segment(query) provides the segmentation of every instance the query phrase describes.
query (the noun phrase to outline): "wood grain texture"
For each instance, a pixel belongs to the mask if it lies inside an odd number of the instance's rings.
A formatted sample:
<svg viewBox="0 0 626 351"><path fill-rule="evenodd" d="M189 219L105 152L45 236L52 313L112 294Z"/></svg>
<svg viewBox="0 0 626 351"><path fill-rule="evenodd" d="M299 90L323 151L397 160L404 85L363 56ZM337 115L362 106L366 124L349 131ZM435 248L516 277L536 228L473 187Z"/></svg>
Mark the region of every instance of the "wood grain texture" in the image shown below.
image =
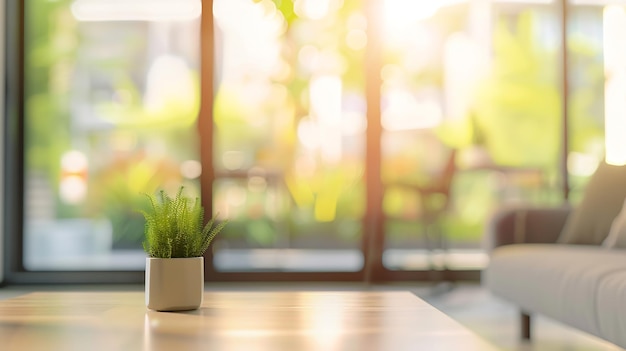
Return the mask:
<svg viewBox="0 0 626 351"><path fill-rule="evenodd" d="M447 316L408 292L205 292L203 306L198 310L186 312L156 312L145 309L144 294L139 292L51 292L33 293L0 302L0 350L277 350L473 350L488 351L494 348Z"/></svg>

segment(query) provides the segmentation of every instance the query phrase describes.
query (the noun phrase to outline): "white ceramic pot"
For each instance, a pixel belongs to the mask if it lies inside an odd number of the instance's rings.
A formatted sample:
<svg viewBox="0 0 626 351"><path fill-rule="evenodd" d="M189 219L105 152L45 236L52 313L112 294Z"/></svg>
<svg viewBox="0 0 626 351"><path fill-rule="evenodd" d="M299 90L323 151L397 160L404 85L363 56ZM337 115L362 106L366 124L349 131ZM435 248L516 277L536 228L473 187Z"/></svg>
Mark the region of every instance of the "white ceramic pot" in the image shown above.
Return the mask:
<svg viewBox="0 0 626 351"><path fill-rule="evenodd" d="M172 311L191 310L199 308L202 303L204 286L204 257L182 258L150 258L149 256L146 260L145 283L145 298L147 307L152 310L159 311Z"/></svg>

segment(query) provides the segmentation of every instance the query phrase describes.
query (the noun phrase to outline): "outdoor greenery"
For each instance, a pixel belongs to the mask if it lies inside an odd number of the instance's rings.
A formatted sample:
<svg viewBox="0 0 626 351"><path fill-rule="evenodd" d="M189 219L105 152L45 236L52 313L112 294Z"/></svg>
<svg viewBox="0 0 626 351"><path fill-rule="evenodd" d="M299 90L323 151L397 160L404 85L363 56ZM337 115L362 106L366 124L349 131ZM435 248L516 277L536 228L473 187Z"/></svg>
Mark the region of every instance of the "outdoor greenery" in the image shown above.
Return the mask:
<svg viewBox="0 0 626 351"><path fill-rule="evenodd" d="M143 245L145 251L150 257L159 258L179 258L200 257L208 248L214 238L226 225L227 221L220 222L214 226L215 216L203 227L204 217L204 210L198 198L192 199L183 195L184 186L181 186L175 198L171 198L164 190L160 190L159 196L147 195L150 200L151 208L147 211L140 210L146 220L145 231L146 236Z"/></svg>
<svg viewBox="0 0 626 351"><path fill-rule="evenodd" d="M69 128L70 113L69 102L66 98L68 91L68 85L60 83L60 78L55 81L54 76L62 76L69 66L73 65L76 52L76 33L75 22L66 19L69 0L52 2L24 3L26 16L33 19L28 25L25 46L27 53L24 78L25 90L25 114L29 117L24 120L25 135L28 144L25 150L25 165L30 174L45 177L45 181L52 185L58 183L61 171L59 160L63 152L69 148L71 139ZM66 213L74 214L66 209Z"/></svg>
<svg viewBox="0 0 626 351"><path fill-rule="evenodd" d="M249 0L246 8L266 13L262 21L274 21L277 33L260 37L266 44L252 63L231 70L230 60L216 60L216 96L212 107L215 129L209 152L215 157L212 165L202 164L204 170L213 168L221 177L212 184L201 184L197 175L187 176L180 171L184 162L197 160L200 147L196 127L199 104L199 58L194 50L186 51L184 43L153 53L148 39L163 30L174 38L182 32L179 24L82 22L72 16L70 0L25 3L25 179L32 198L47 198L42 215L27 207L26 220L37 220L41 217L105 219L111 221L113 250L140 249L145 234L144 248L150 256L177 257L188 254L201 254L224 224L213 227L213 219L203 228L202 207L180 193L172 200L160 188L173 195L180 183L188 190L201 186L214 187L212 206L229 215L231 223L224 231L230 248L285 248L358 247L365 231L362 220L366 213L366 189L363 179L367 145L365 126L336 124L332 132L341 129L341 159L329 162L301 140L307 139L305 126L312 125L310 84L318 75L341 78L341 116L363 117L368 105L365 95L366 50L347 45L350 32L366 28L364 2L357 0L330 1L334 4L326 19L309 19L297 13L296 1L284 0L268 0ZM525 178L503 181L500 173L487 169L457 172L453 184L451 205L438 224L454 244L479 246L486 217L509 200L556 205L562 200L558 165L561 154L561 95L557 41L546 27L558 19L539 5L511 14L494 5L493 27L489 33L490 72L476 85L470 113L459 119L444 115L440 126L385 134L397 146L383 152L381 175L385 184L390 176L417 183L431 174L425 171L436 154L426 138L433 137L464 155L479 148L496 166L511 169L539 169L544 177L540 182ZM446 39L468 29L468 4L442 7L435 16L422 23L424 38L417 36L406 46L383 45L380 57L385 68L401 68L402 84L395 85L414 95L421 93L440 104L446 100L444 46ZM569 137L571 152L594 156L603 145L603 73L601 40L581 31L570 36ZM414 194L385 189L386 246L393 247L419 246L419 198ZM186 63L187 89L165 90L156 109L146 109L147 88L161 85L147 83L151 65L163 58ZM64 174L60 166L64 152L80 150L90 162L84 178L86 192L82 201L66 202L59 195ZM233 39L225 28L219 27L217 52L223 56ZM252 37L266 27L242 26L247 22L231 18L232 24ZM586 23L602 23L601 11L585 8ZM307 137L328 141L328 127L317 127ZM585 175L569 174L575 189L586 181ZM152 207L146 205L143 193L150 195ZM214 1L219 5L235 1ZM233 56L246 56L244 51Z"/></svg>

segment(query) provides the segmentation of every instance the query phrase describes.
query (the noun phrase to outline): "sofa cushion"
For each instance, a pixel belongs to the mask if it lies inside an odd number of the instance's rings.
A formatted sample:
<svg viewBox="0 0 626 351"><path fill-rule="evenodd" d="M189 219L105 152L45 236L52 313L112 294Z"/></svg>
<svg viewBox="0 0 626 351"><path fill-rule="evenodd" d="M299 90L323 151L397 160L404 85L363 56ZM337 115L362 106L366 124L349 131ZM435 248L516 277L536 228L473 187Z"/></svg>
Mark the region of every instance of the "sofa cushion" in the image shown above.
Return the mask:
<svg viewBox="0 0 626 351"><path fill-rule="evenodd" d="M626 248L626 200L625 200L621 210L612 223L610 229L609 233L607 237L603 242L603 246L610 248Z"/></svg>
<svg viewBox="0 0 626 351"><path fill-rule="evenodd" d="M517 244L500 247L493 251L489 265L482 274L486 285L493 293L517 305L523 310L530 313L540 313L598 336L602 336L597 317L597 288L606 276L626 271L626 250L607 250L600 246L565 245L551 244Z"/></svg>
<svg viewBox="0 0 626 351"><path fill-rule="evenodd" d="M568 218L557 242L565 244L600 245L607 236L614 219L620 211L626 195L626 166L616 166L601 162L585 187L582 200L574 209Z"/></svg>
<svg viewBox="0 0 626 351"><path fill-rule="evenodd" d="M608 275L601 281L598 287L597 298L597 310L596 314L599 326L600 336L626 349L626 271L619 271Z"/></svg>

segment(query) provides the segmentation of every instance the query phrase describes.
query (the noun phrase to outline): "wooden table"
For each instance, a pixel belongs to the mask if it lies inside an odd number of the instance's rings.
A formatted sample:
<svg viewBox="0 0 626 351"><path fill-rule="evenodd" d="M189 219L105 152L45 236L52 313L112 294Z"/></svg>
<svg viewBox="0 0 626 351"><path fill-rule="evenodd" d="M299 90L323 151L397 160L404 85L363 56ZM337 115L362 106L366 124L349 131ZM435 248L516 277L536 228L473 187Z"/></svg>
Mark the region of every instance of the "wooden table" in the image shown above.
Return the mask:
<svg viewBox="0 0 626 351"><path fill-rule="evenodd" d="M220 292L205 292L203 305L199 310L176 313L157 312L146 310L143 292L47 292L31 293L11 299L0 301L0 351L56 350L233 350L287 350L291 351L310 350L421 350L488 351L494 348L453 320L409 292L329 292L325 291L303 292Z"/></svg>

